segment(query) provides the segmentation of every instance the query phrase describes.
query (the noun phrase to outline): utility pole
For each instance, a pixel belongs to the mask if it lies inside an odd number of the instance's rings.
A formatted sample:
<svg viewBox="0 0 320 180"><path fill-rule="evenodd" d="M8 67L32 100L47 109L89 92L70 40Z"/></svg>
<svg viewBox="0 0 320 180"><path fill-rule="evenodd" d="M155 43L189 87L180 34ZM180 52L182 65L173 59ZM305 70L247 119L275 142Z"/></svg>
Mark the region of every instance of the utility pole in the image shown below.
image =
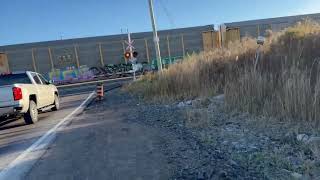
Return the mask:
<svg viewBox="0 0 320 180"><path fill-rule="evenodd" d="M151 19L153 31L154 40L156 53L157 62L158 66L158 70L161 71L162 71L162 64L160 50L159 42L159 38L157 32L156 24L155 20L153 4L153 0L148 0L149 4L149 7Z"/></svg>

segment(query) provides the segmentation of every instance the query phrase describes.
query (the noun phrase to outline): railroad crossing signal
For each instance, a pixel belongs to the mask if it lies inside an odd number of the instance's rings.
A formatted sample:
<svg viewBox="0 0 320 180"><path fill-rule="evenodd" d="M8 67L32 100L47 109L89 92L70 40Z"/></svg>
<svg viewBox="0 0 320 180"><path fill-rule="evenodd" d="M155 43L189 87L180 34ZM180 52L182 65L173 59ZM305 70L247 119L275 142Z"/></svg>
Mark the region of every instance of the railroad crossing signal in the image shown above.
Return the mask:
<svg viewBox="0 0 320 180"><path fill-rule="evenodd" d="M133 57L131 57L131 53L129 52L125 52L124 56L127 61L132 59L137 58L138 54L137 50L136 52L135 50L132 54Z"/></svg>
<svg viewBox="0 0 320 180"><path fill-rule="evenodd" d="M129 51L136 48L133 46L134 42L134 40L131 40L131 39L127 41L124 42L128 45L126 49L126 50L130 50ZM130 38L131 38L131 37L130 36Z"/></svg>
<svg viewBox="0 0 320 180"><path fill-rule="evenodd" d="M134 49L135 49L133 45L134 41L131 39L131 35L128 31L128 41L125 41L125 43L129 46L126 49L125 57L128 62L128 60L130 61L132 65L133 73L134 80L136 80L136 69L135 71L136 67L137 59L136 57L138 56L138 52L134 51Z"/></svg>

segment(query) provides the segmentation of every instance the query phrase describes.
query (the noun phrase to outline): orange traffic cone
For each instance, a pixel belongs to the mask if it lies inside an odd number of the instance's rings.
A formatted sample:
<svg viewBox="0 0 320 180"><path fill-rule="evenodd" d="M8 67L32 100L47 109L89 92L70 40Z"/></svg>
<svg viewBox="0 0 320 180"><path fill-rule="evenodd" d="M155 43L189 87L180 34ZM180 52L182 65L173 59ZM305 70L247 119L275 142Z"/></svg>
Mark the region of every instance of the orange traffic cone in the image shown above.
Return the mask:
<svg viewBox="0 0 320 180"><path fill-rule="evenodd" d="M102 100L104 96L104 87L103 83L98 83L97 86L97 90L96 91L97 95L97 99L100 100Z"/></svg>

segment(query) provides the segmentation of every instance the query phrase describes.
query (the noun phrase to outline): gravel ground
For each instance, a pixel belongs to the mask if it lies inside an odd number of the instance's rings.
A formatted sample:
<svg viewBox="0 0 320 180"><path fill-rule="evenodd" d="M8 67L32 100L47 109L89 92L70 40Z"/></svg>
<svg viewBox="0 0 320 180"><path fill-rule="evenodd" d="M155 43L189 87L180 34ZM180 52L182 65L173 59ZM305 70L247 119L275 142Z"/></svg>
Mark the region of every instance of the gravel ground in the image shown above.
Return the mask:
<svg viewBox="0 0 320 180"><path fill-rule="evenodd" d="M95 102L88 107L85 112L74 121L57 139L45 155L33 169L27 179L196 179L200 180L213 179L320 179L320 147L317 140L319 132L307 126L284 121L260 117L255 117L245 113L232 112L226 111L223 96L167 104L146 102L121 90L115 90L106 94L106 98L101 102Z"/></svg>
<svg viewBox="0 0 320 180"><path fill-rule="evenodd" d="M148 103L133 97L136 102L136 114L130 118L130 122L135 122L159 129L164 132L166 141L161 147L161 149L167 157L168 162L176 167L172 179L320 179L320 142L318 137L319 131L311 127L305 125L309 123L302 124L274 119L261 117L255 117L245 113L231 112L226 110L223 95L212 98L198 99L190 101L167 104ZM298 138L302 136L307 138L314 137L315 141L311 143Z"/></svg>

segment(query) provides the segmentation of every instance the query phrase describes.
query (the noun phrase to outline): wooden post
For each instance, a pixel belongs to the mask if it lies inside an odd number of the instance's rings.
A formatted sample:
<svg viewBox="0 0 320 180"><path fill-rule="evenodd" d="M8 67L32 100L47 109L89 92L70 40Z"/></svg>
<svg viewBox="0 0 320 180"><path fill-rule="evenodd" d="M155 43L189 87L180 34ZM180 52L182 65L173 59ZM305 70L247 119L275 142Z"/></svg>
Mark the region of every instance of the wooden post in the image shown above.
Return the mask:
<svg viewBox="0 0 320 180"><path fill-rule="evenodd" d="M76 45L74 45L74 49L76 60L77 69L78 68L80 68L80 66L78 54Z"/></svg>
<svg viewBox="0 0 320 180"><path fill-rule="evenodd" d="M257 25L257 36L260 36L260 27L261 26Z"/></svg>
<svg viewBox="0 0 320 180"><path fill-rule="evenodd" d="M185 48L184 39L184 35L182 33L181 36L182 47L183 53L183 58L185 55Z"/></svg>
<svg viewBox="0 0 320 180"><path fill-rule="evenodd" d="M9 65L10 67L9 63L8 56L7 52L4 51L2 54L0 51L0 65L2 62L2 67L0 67L0 71L1 69L5 72L10 72L10 68Z"/></svg>
<svg viewBox="0 0 320 180"><path fill-rule="evenodd" d="M34 71L37 72L36 63L36 61L34 53L34 48L32 48L32 62Z"/></svg>
<svg viewBox="0 0 320 180"><path fill-rule="evenodd" d="M149 51L147 39L145 39L145 40L146 54L148 62L148 64L150 64L150 60Z"/></svg>
<svg viewBox="0 0 320 180"><path fill-rule="evenodd" d="M52 48L48 47L49 58L51 65L52 72L54 69L54 65L52 57L51 49Z"/></svg>
<svg viewBox="0 0 320 180"><path fill-rule="evenodd" d="M104 67L104 57L103 56L101 43L99 43L99 48L100 58L101 66Z"/></svg>
<svg viewBox="0 0 320 180"><path fill-rule="evenodd" d="M170 44L169 35L167 35L167 41L168 55L171 63L171 53Z"/></svg>

